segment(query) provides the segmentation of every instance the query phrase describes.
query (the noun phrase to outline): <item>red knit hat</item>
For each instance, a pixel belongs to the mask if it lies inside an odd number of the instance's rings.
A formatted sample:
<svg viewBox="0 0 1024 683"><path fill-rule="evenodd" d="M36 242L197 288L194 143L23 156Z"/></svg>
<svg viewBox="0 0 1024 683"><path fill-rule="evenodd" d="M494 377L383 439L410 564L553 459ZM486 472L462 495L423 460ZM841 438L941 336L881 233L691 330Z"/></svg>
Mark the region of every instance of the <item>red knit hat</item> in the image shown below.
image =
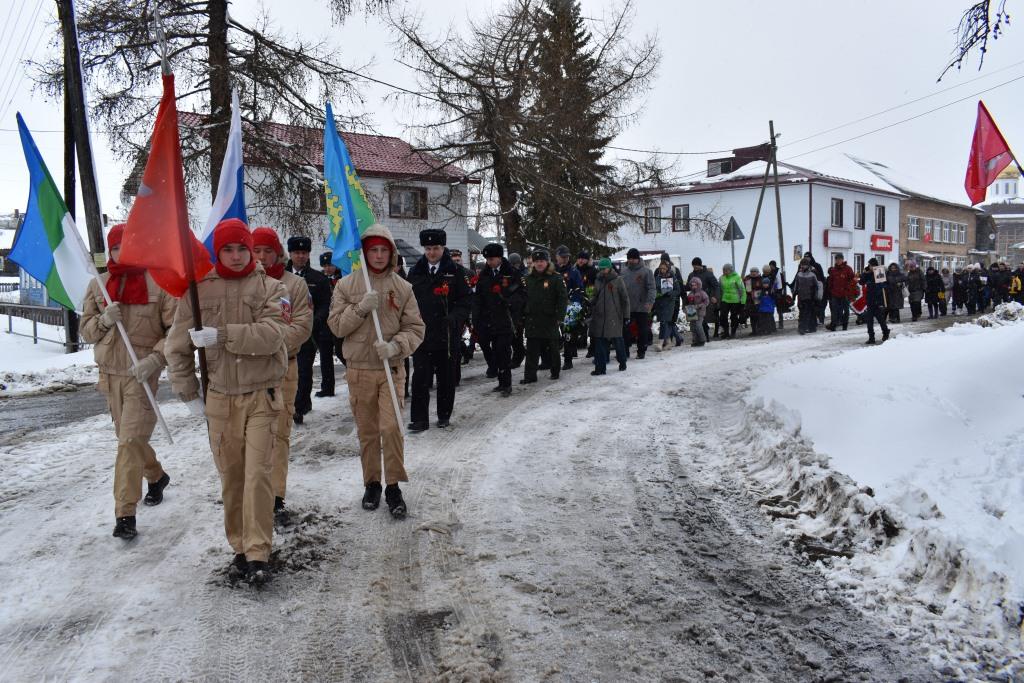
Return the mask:
<svg viewBox="0 0 1024 683"><path fill-rule="evenodd" d="M117 224L112 227L107 236L107 242L108 250L112 250L120 245L123 239L125 226L122 222L121 224Z"/></svg>
<svg viewBox="0 0 1024 683"><path fill-rule="evenodd" d="M214 251L217 255L225 245L236 243L244 244L251 254L253 250L253 236L248 227L244 222L236 218L230 218L224 220L217 224L214 231Z"/></svg>
<svg viewBox="0 0 1024 683"><path fill-rule="evenodd" d="M364 251L367 251L375 246L383 246L390 251L393 251L393 245L387 238L377 235L372 235L362 239L362 246Z"/></svg>
<svg viewBox="0 0 1024 683"><path fill-rule="evenodd" d="M284 250L281 242L275 230L269 227L258 227L252 231L253 246L260 246L272 248L279 256L284 256Z"/></svg>

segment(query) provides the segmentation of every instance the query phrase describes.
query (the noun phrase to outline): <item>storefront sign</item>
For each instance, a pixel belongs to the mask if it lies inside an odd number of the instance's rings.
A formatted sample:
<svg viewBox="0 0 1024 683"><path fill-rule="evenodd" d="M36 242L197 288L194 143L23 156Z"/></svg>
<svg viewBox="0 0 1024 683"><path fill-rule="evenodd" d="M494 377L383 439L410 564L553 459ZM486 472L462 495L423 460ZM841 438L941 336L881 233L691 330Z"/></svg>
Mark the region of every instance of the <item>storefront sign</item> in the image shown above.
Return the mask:
<svg viewBox="0 0 1024 683"><path fill-rule="evenodd" d="M876 234L871 236L870 242L872 251L885 252L889 252L893 250L893 236L881 234Z"/></svg>

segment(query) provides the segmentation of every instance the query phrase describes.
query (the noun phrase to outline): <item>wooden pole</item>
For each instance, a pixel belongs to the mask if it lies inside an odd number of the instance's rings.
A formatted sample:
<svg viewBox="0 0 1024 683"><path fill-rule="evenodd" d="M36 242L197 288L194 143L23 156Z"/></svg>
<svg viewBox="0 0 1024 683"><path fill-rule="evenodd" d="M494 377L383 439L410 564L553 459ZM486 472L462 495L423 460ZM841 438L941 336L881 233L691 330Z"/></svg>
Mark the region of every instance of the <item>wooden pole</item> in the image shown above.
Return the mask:
<svg viewBox="0 0 1024 683"><path fill-rule="evenodd" d="M65 105L71 109L70 115L80 174L90 251L94 254L103 254L105 250L102 229L100 205L87 119L87 115L73 0L56 0L65 48L65 73L67 79L65 93L68 99Z"/></svg>
<svg viewBox="0 0 1024 683"><path fill-rule="evenodd" d="M780 193L778 181L777 148L773 120L769 120L769 124L771 144L771 164L773 168L774 180L774 190L776 205L777 223L780 259L779 262L779 273L781 277L782 291L785 292L786 282L785 269L784 246ZM780 329L784 329L783 316L779 311L779 325ZM807 248L810 249L810 243Z"/></svg>
<svg viewBox="0 0 1024 683"><path fill-rule="evenodd" d="M64 194L66 207L73 221L76 217L76 161L75 140L70 92L71 88L69 50L65 43L64 58L65 69L64 76ZM76 312L68 310L65 314L65 327L66 353L72 353L79 350L79 318Z"/></svg>
<svg viewBox="0 0 1024 683"><path fill-rule="evenodd" d="M750 236L748 238L748 243L745 255L741 276L746 275L750 255L758 223L769 174L771 167L770 159L767 161L763 179Z"/></svg>

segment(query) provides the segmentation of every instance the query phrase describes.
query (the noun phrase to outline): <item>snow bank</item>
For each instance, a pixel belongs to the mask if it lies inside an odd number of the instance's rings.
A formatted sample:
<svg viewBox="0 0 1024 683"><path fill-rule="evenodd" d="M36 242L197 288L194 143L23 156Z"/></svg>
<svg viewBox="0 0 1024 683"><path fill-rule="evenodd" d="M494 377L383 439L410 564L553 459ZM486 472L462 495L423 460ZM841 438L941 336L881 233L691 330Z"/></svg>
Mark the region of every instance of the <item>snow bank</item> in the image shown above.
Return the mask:
<svg viewBox="0 0 1024 683"><path fill-rule="evenodd" d="M1024 306L1016 302L1010 302L998 305L992 313L980 317L972 321L976 324L985 327L995 327L1015 323L1024 320Z"/></svg>
<svg viewBox="0 0 1024 683"><path fill-rule="evenodd" d="M1020 659L1019 630L1024 602L1024 425L1019 418L1024 405L1023 325L1006 324L1010 318L1020 319L1022 307L1012 303L992 313L990 326L958 325L942 332L896 338L879 348L861 349L833 357L794 362L766 374L752 386L749 409L734 427L732 437L755 450L746 469L768 491L763 502L769 514L785 521L787 534L812 557L827 560L831 581L861 605L887 610L915 629L939 633L959 662L932 662L957 677L970 675L971 663L1008 646ZM1023 663L1004 660L1003 672Z"/></svg>
<svg viewBox="0 0 1024 683"><path fill-rule="evenodd" d="M98 379L92 349L66 355L62 344L45 341L34 344L32 338L8 334L5 325L0 334L0 397L73 390L80 386L94 384ZM64 340L64 330L60 327L38 324L38 334L47 339ZM12 318L13 331L23 334L31 334L31 321L20 318Z"/></svg>

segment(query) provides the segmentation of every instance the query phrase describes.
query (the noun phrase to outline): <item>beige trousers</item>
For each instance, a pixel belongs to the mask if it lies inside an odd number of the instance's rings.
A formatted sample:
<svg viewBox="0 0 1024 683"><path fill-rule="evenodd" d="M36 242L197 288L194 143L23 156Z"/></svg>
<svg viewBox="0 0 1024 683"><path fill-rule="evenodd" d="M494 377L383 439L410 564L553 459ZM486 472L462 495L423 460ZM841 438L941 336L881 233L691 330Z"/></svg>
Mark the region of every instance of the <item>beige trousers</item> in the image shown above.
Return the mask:
<svg viewBox="0 0 1024 683"><path fill-rule="evenodd" d="M381 482L382 466L386 484L409 481L404 466L404 442L401 430L396 419L386 375L383 369L377 370L356 369L351 367L346 370L350 404L356 424L360 446L364 485L374 482ZM404 406L403 393L405 374L404 368L400 365L393 372L400 407Z"/></svg>
<svg viewBox="0 0 1024 683"><path fill-rule="evenodd" d="M296 359L292 358L289 362L289 366L281 387L283 398L284 408L278 417L276 434L273 451L272 488L274 497L285 498L290 452L290 436L292 428L292 418L294 411L294 401L297 389L298 375Z"/></svg>
<svg viewBox="0 0 1024 683"><path fill-rule="evenodd" d="M236 395L224 395L210 389L205 402L211 449L221 478L225 530L228 541L235 553L244 553L248 561L267 561L271 551L273 528L273 493L271 485L272 456L278 417L284 407L280 387Z"/></svg>
<svg viewBox="0 0 1024 683"><path fill-rule="evenodd" d="M156 416L141 384L135 378L100 373L98 388L105 395L114 424L118 443L115 465L113 490L116 517L135 516L137 505L143 495L142 479L155 483L163 476L164 471L149 441L156 423ZM154 375L149 382L155 393L159 375Z"/></svg>

